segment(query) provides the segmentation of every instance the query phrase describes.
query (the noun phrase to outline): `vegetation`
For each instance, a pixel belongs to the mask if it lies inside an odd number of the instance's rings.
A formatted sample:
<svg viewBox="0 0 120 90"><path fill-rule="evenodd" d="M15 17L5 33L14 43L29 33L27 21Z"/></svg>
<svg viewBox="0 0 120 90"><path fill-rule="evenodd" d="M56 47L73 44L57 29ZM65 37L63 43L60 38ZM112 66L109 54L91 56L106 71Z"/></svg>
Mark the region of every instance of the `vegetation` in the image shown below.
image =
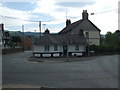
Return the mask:
<svg viewBox="0 0 120 90"><path fill-rule="evenodd" d="M120 49L120 32L118 29L115 33L107 32L105 36L106 37L101 37L101 45L97 46L98 45L92 45L90 46L90 50L95 51L97 53L104 53L102 54L107 53L112 53L110 54L115 53L119 53Z"/></svg>
<svg viewBox="0 0 120 90"><path fill-rule="evenodd" d="M18 46L18 42L21 42L22 41L20 37L18 36L12 36L10 40L9 45L11 48L17 46Z"/></svg>
<svg viewBox="0 0 120 90"><path fill-rule="evenodd" d="M16 43L16 46L18 42L21 42L21 38L18 36L12 36L11 39L12 42Z"/></svg>

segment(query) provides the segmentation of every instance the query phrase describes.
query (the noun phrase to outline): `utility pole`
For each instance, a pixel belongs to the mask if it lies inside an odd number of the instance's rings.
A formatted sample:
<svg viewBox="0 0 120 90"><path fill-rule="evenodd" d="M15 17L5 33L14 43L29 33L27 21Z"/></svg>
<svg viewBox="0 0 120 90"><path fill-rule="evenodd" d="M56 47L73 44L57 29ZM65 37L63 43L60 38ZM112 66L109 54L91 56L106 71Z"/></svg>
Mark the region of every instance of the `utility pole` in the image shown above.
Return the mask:
<svg viewBox="0 0 120 90"><path fill-rule="evenodd" d="M22 32L23 44L23 52L24 50L24 25L22 25Z"/></svg>
<svg viewBox="0 0 120 90"><path fill-rule="evenodd" d="M39 32L40 30L39 38L41 38L41 21L39 21Z"/></svg>
<svg viewBox="0 0 120 90"><path fill-rule="evenodd" d="M68 62L68 55L69 57L68 48L69 50L68 45L68 34L67 37L67 46L66 44L67 55L66 56Z"/></svg>
<svg viewBox="0 0 120 90"><path fill-rule="evenodd" d="M88 47L88 56L90 56L90 43L89 36L89 32L86 32L86 35Z"/></svg>

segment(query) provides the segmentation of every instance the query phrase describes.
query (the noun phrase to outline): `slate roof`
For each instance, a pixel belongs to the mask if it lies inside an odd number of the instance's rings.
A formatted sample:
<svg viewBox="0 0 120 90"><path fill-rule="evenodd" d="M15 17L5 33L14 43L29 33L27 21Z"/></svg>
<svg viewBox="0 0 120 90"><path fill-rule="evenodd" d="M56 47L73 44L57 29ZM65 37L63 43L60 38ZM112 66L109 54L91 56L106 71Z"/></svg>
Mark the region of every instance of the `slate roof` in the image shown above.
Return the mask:
<svg viewBox="0 0 120 90"><path fill-rule="evenodd" d="M85 39L84 35L70 34L47 34L49 35L42 36L42 37L35 40L34 44L48 45L52 45L50 44L54 45L56 44L59 45L63 45L68 43L69 44L85 44L86 43L86 39Z"/></svg>
<svg viewBox="0 0 120 90"><path fill-rule="evenodd" d="M79 20L73 23L66 27L62 30L58 33L60 34L63 34L71 31L79 25L84 21L84 19L80 19L82 20ZM89 23L91 23L98 31L102 31L94 25L89 19L87 19ZM89 28L88 30L90 30ZM92 30L93 30L93 29L92 28Z"/></svg>
<svg viewBox="0 0 120 90"><path fill-rule="evenodd" d="M80 24L83 20L78 20L80 21L77 21L64 28L63 30L58 33L61 34L62 34L70 31Z"/></svg>

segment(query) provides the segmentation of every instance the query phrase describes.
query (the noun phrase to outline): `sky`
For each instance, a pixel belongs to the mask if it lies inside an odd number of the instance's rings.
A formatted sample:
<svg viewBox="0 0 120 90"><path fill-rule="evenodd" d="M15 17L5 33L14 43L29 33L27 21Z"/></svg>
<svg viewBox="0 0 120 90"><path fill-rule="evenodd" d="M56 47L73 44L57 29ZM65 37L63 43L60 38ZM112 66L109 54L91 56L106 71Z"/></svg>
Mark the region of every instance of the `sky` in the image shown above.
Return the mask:
<svg viewBox="0 0 120 90"><path fill-rule="evenodd" d="M0 23L4 23L5 29L5 30L14 31L22 31L22 25L24 25L24 31L27 32L34 32L34 31L38 32L39 30L39 21L41 21L41 29L43 33L47 27L49 29L51 33L56 33L62 30L66 25L66 19L70 19L72 23L81 19L82 19L82 14L83 10L87 10L87 11L89 15L89 20L90 20L101 30L101 34L105 34L109 31L114 32L120 28L118 24L119 24L118 21L120 21L118 18L118 4L119 0L0 0ZM91 15L91 13L94 13L94 15Z"/></svg>

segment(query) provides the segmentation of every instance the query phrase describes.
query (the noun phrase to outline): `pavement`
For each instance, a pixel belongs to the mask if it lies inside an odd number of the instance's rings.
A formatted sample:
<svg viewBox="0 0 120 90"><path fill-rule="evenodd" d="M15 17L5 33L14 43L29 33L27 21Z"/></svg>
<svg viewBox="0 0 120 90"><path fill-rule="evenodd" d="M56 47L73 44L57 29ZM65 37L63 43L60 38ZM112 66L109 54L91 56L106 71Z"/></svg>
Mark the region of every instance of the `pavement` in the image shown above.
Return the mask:
<svg viewBox="0 0 120 90"><path fill-rule="evenodd" d="M32 56L26 59L29 61L34 62L53 62L51 63L56 62L71 62L82 61L86 61L90 60L88 61L93 60L96 58L101 57L99 56L91 56L87 57L89 56L83 57L82 56L76 57L67 57L69 58L65 57L42 57L44 58L35 57L33 58Z"/></svg>
<svg viewBox="0 0 120 90"><path fill-rule="evenodd" d="M82 59L76 62L55 62L51 63L47 62L42 63L38 62L32 62L27 60L32 54L31 50L26 52L15 53L13 54L3 55L2 64L2 79L3 87L12 88L13 88L17 85L19 87L25 87L29 88L34 87L42 87L66 88L118 88L118 55L111 55L92 57L85 57L83 60L83 57L81 57Z"/></svg>

